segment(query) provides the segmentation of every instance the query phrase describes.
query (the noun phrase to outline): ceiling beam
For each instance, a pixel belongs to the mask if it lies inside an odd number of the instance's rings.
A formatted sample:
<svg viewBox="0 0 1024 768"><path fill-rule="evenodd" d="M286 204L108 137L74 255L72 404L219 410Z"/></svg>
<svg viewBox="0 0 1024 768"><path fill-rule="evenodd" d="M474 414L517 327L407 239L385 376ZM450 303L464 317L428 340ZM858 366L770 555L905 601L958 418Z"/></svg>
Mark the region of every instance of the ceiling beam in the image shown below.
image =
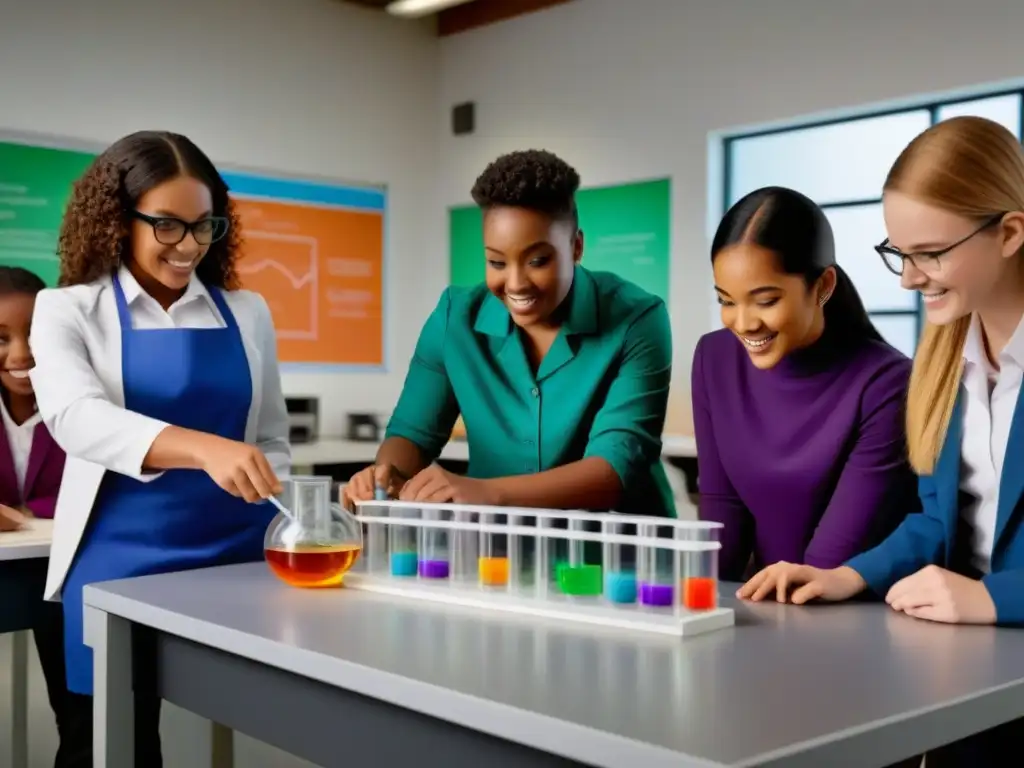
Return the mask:
<svg viewBox="0 0 1024 768"><path fill-rule="evenodd" d="M440 11L438 15L438 36L448 36L507 20L515 17L572 1L573 0L479 0Z"/></svg>

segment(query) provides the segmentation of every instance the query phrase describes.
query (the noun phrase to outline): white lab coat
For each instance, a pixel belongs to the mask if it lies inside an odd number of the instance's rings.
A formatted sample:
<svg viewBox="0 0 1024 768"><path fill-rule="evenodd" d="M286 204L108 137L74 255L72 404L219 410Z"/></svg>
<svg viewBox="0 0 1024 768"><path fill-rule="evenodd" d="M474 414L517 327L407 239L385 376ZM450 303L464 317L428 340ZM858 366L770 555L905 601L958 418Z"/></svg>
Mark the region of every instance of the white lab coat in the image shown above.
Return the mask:
<svg viewBox="0 0 1024 768"><path fill-rule="evenodd" d="M45 599L57 599L87 525L105 471L117 472L147 483L160 474L142 473L142 462L154 439L168 424L124 408L120 328L112 279L108 276L89 284L44 290L37 296L30 341L35 363L31 375L40 413L52 436L68 455L57 501ZM281 386L273 323L266 302L259 294L243 290L223 292L240 330L252 379L252 396L245 432L245 441L260 446L280 479L286 477L290 468L289 421ZM204 286L194 277L185 296L162 316L164 327L223 327L223 322ZM161 312L154 300L142 291L124 267L119 274L136 330L157 327Z"/></svg>

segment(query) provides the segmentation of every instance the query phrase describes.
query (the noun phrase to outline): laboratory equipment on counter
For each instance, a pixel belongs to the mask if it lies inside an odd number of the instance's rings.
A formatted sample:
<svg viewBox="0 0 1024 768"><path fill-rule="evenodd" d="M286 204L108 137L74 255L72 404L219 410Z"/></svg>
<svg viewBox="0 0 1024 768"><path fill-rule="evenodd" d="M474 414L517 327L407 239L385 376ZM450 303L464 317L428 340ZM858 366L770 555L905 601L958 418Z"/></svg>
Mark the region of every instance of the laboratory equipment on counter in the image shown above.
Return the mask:
<svg viewBox="0 0 1024 768"><path fill-rule="evenodd" d="M557 564L556 575L559 588L564 594L576 596L598 596L602 594L602 565L594 563L587 563L587 541L577 538L569 538L568 543L568 561ZM570 532L586 532L594 522L582 517L574 517L568 521Z"/></svg>
<svg viewBox="0 0 1024 768"><path fill-rule="evenodd" d="M500 518L498 514L489 513L481 515L482 526L480 536L480 550L478 562L479 584L484 587L506 587L509 577L509 561L507 547L507 534L503 532L497 524ZM496 530L486 530L487 526L492 526Z"/></svg>
<svg viewBox="0 0 1024 768"><path fill-rule="evenodd" d="M472 608L680 636L698 634L734 625L734 610L719 605L717 571L719 523L603 513L453 504L375 500L357 503L357 517L372 550L374 541L390 541L391 568L375 569L367 564L346 576L346 587Z"/></svg>
<svg viewBox="0 0 1024 768"><path fill-rule="evenodd" d="M628 544L614 543L604 543L603 561L605 585L605 595L609 601L619 604L633 604L637 601L636 547ZM610 518L603 521L603 532L613 538L635 530L636 525L620 518Z"/></svg>
<svg viewBox="0 0 1024 768"><path fill-rule="evenodd" d="M363 543L361 527L355 516L331 500L332 479L327 477L295 476L283 482L284 492L274 505L289 511L278 513L267 528L264 540L265 558L271 571L284 582L297 587L327 587L339 585L360 555Z"/></svg>
<svg viewBox="0 0 1024 768"><path fill-rule="evenodd" d="M717 590L718 558L719 549L711 548L682 552L681 577L681 585L682 603L685 608L692 610L709 610L718 607ZM696 526L686 529L676 529L675 534L678 539L702 542L718 542L718 529L706 526Z"/></svg>
<svg viewBox="0 0 1024 768"><path fill-rule="evenodd" d="M448 530L437 528L418 528L418 571L421 578L436 579L446 579L450 576L449 534ZM423 519L439 521L452 518L450 514L441 509L428 508L423 511Z"/></svg>
<svg viewBox="0 0 1024 768"><path fill-rule="evenodd" d="M654 542L658 534L659 525L654 524L640 524L639 529L640 537L653 542L640 546L638 554L638 587L639 603L648 606L672 606L675 602L676 586L679 582L678 552L657 547Z"/></svg>
<svg viewBox="0 0 1024 768"><path fill-rule="evenodd" d="M397 577L416 577L418 560L416 528L404 526L397 526L389 530L389 562L391 575ZM419 519L419 509L402 507L390 510L390 514L398 518ZM384 504L375 504L375 506L383 508Z"/></svg>

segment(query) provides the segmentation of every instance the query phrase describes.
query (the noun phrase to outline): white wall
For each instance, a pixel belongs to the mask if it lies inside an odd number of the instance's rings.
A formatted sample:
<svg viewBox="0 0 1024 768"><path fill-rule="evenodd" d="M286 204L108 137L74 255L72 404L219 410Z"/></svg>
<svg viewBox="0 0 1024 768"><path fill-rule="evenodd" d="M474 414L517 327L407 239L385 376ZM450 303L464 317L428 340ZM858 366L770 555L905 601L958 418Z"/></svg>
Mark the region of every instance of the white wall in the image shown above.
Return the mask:
<svg viewBox="0 0 1024 768"><path fill-rule="evenodd" d="M286 394L321 396L322 433L341 435L346 411L387 409L397 397L418 328L447 281L447 271L435 268L444 251L443 220L424 201L436 198L437 163L433 125L439 89L436 39L430 24L409 22L333 0L177 0L173 3L131 0L0 0L0 130L48 133L107 143L134 130L157 127L186 133L218 162L389 185L387 246L388 374L286 375Z"/></svg>
<svg viewBox="0 0 1024 768"><path fill-rule="evenodd" d="M500 152L543 146L563 156L581 172L585 187L667 175L673 176L673 269L671 299L676 352L672 423L689 422L688 387L690 359L698 336L710 328L710 276L707 224L721 213L708 207L708 147L709 133L839 109L1024 76L1020 55L1024 5L988 0L968 4L950 0L869 0L823 4L814 0L578 0L546 11L442 40L440 105L442 205L464 204L475 176ZM447 127L450 106L468 99L476 100L478 130L472 136L453 137Z"/></svg>
<svg viewBox="0 0 1024 768"><path fill-rule="evenodd" d="M155 127L187 133L218 162L387 184L389 189L388 248L388 347L392 372L387 375L286 376L288 393L321 395L325 429L340 434L346 410L388 408L397 396L418 329L445 284L443 220L425 200L436 199L436 135L433 130L439 88L437 42L429 25L407 22L330 0L177 0L172 3L149 0L0 0L0 131L40 132L106 143L134 130ZM163 719L167 768L199 766L206 733L198 719L171 707ZM32 768L51 766L55 735L36 664L32 664ZM301 763L239 737L236 763L247 768L290 768ZM0 722L9 723L6 670L10 638L0 636Z"/></svg>

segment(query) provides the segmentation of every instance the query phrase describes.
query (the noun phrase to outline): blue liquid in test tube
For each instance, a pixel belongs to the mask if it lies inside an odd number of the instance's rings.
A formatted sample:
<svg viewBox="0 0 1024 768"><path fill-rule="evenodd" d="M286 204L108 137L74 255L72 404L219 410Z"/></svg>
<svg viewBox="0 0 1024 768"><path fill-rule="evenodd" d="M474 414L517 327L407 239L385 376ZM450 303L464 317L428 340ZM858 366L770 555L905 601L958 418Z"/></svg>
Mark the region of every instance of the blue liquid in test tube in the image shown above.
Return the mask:
<svg viewBox="0 0 1024 768"><path fill-rule="evenodd" d="M632 604L636 602L638 594L635 567L635 547L620 542L612 543L604 544L604 595L609 602L619 604ZM626 523L614 520L607 520L603 526L604 533L616 536L626 535L627 530Z"/></svg>
<svg viewBox="0 0 1024 768"><path fill-rule="evenodd" d="M415 533L412 529L402 526L392 526L389 533L390 554L389 558L391 575L398 577L409 577L416 576L418 567L418 558ZM386 501L386 490L377 488L375 492L375 499L378 494L383 494ZM401 509L392 511L401 516Z"/></svg>
<svg viewBox="0 0 1024 768"><path fill-rule="evenodd" d="M606 596L609 601L616 603L634 603L637 599L637 583L635 574L627 572L608 572L605 581Z"/></svg>

